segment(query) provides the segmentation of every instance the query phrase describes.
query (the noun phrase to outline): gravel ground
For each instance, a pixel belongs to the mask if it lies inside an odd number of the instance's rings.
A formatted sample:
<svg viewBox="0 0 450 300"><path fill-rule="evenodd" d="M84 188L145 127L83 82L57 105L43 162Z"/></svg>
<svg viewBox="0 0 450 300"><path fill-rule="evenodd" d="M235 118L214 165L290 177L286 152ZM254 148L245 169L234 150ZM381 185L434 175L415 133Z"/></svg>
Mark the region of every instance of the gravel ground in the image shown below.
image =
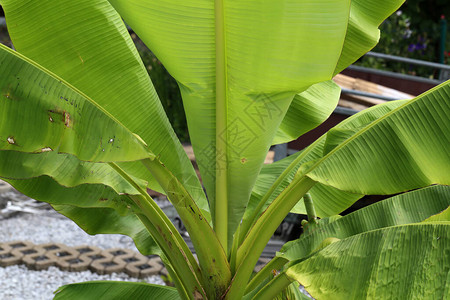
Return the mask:
<svg viewBox="0 0 450 300"><path fill-rule="evenodd" d="M13 217L0 220L0 242L16 241L23 240L38 244L54 242L64 244L68 246L89 245L96 246L103 249L116 248L115 247L133 249L137 251L131 238L120 235L102 235L90 236L82 230L72 221L55 213L49 213L45 215L21 213ZM31 271L21 264L4 268L0 267L0 300L30 300L53 299L53 293L59 286L71 283L96 280L141 281L158 284L165 284L159 276L152 276L142 280L130 277L126 273L106 275L99 275L90 271L78 272L70 272L62 271L55 267L51 267L47 270L39 271Z"/></svg>

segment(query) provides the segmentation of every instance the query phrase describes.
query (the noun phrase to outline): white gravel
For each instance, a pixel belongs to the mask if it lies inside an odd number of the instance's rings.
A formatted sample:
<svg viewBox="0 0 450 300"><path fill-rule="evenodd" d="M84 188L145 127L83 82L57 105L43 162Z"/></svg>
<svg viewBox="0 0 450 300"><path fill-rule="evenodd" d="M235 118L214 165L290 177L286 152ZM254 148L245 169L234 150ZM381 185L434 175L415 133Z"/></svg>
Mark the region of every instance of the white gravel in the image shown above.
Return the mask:
<svg viewBox="0 0 450 300"><path fill-rule="evenodd" d="M17 265L4 268L0 268L0 299L5 300L42 300L53 299L53 292L59 287L66 284L75 283L84 281L101 280L128 281L138 282L143 281L151 283L163 285L164 283L159 276L155 276L149 277L144 280L132 278L123 273L107 275L99 275L90 271L76 272L65 272L55 267L51 267L47 270L39 271L34 271L28 270L24 265Z"/></svg>
<svg viewBox="0 0 450 300"><path fill-rule="evenodd" d="M137 251L131 238L120 235L100 235L90 236L82 230L72 221L55 213L43 215L22 213L10 218L0 220L0 242L17 241L29 241L35 244L53 243L60 243L70 246L87 245L96 246L103 249L116 248L124 248L133 249ZM153 276L143 279L131 278L126 273L106 275L99 275L90 271L78 272L66 272L54 267L41 271L32 271L21 264L4 268L0 267L0 300L31 300L52 299L54 291L59 287L66 284L86 281L99 280L143 281L158 284L165 284L159 276Z"/></svg>

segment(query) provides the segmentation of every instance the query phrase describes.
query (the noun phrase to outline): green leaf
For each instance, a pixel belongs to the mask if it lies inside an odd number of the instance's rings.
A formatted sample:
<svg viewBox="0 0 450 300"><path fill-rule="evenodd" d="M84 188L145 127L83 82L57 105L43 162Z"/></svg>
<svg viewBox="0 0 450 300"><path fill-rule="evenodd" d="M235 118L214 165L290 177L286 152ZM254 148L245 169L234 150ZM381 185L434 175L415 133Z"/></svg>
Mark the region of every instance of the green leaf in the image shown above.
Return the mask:
<svg viewBox="0 0 450 300"><path fill-rule="evenodd" d="M315 84L310 87L305 91L295 96L277 132L272 144L277 144L286 143L296 139L305 133L311 130L324 122L331 114L337 106L340 96L340 87L331 80Z"/></svg>
<svg viewBox="0 0 450 300"><path fill-rule="evenodd" d="M68 82L89 97L131 131L139 135L170 171L178 177L204 211L208 211L208 205L202 189L191 163L174 133L166 116L144 66L121 18L106 0L83 0L75 2L68 0L54 0L37 3L24 0L0 0L5 13L9 33L17 50ZM119 164L123 169L136 178L141 178L149 182L149 187L162 192L160 187L141 164L129 162ZM115 135L105 137L102 146L110 146L109 141ZM114 146L116 146L118 136L116 136Z"/></svg>
<svg viewBox="0 0 450 300"><path fill-rule="evenodd" d="M20 192L27 192L28 196L34 199L56 205L70 205L77 206L81 208L90 208L94 207L103 208L112 208L122 215L127 215L136 212L136 205L131 201L127 195L119 194L109 187L101 184L81 184L74 187L68 187L62 185L50 177L45 175L26 180L18 179L3 179L15 187Z"/></svg>
<svg viewBox="0 0 450 300"><path fill-rule="evenodd" d="M287 269L286 274L293 279L304 285L307 291L316 299L391 299L396 298L419 299L444 299L448 290L448 275L450 267L450 225L429 223L425 225L419 224L407 225L385 228L356 235L334 243L315 253Z"/></svg>
<svg viewBox="0 0 450 300"><path fill-rule="evenodd" d="M180 299L175 288L144 283L112 281L94 281L90 282L79 283L62 286L55 293L54 300L62 300L66 299L75 300L108 300L131 299L153 299L176 300Z"/></svg>
<svg viewBox="0 0 450 300"><path fill-rule="evenodd" d="M39 153L53 151L75 155L81 160L97 162L114 161L129 161L138 160L152 156L141 141L113 117L99 107L90 99L40 66L0 44L0 71L2 75L0 79L0 86L1 94L0 110L2 114L0 126L0 150L11 150L25 152Z"/></svg>
<svg viewBox="0 0 450 300"><path fill-rule="evenodd" d="M374 47L379 42L380 33L378 26L401 6L404 0L352 0L351 4L349 20L344 44L341 55L334 74L338 74L348 66L353 63L359 58Z"/></svg>
<svg viewBox="0 0 450 300"><path fill-rule="evenodd" d="M407 100L404 104L361 129L336 147L332 138L326 142L333 144L332 150L322 158L300 171L314 180L348 192L366 194L392 194L434 184L450 184L450 155L447 149L450 142L450 122L448 116L450 112L450 81L448 81L411 100ZM329 148L325 144L324 149Z"/></svg>
<svg viewBox="0 0 450 300"><path fill-rule="evenodd" d="M314 2L285 0L281 2L217 1L217 8L214 1L189 0L180 5L179 1L169 0L160 1L110 0L112 4L161 61L176 80L181 88L191 139L214 216L215 206L219 212L218 217L224 217L229 226L228 239L230 240L243 215L254 183L277 130L295 95L315 83L331 79L343 44L349 12L350 1L324 1ZM216 185L228 190L228 195L216 189ZM216 193L223 198L216 200Z"/></svg>
<svg viewBox="0 0 450 300"><path fill-rule="evenodd" d="M96 208L98 207L89 208L67 205L52 205L59 213L73 220L78 226L91 235L102 234L122 234L131 237L134 241L138 249L142 254L147 255L153 254L162 255L162 252L152 237L136 215L134 214L123 216L114 210L109 208Z"/></svg>
<svg viewBox="0 0 450 300"><path fill-rule="evenodd" d="M26 180L15 180L7 179L6 181L12 185L20 192L26 191L28 195L34 199L52 204L60 213L70 218L89 234L104 234L109 233L124 234L130 236L135 242L136 246L143 255L158 254L161 252L146 228L134 214L138 210L134 203L125 195L119 195L110 188L106 186L94 184L84 184L69 188L58 184L55 180L47 176L43 176Z"/></svg>
<svg viewBox="0 0 450 300"><path fill-rule="evenodd" d="M375 230L381 228L419 222L421 222L431 216L441 212L450 205L450 186L441 186L438 185L429 187L395 196L363 208L329 223L327 219L319 220L319 225L306 232L297 240L286 243L277 255L291 261L303 258L317 249L322 242L328 238L333 238L342 239L368 231Z"/></svg>
<svg viewBox="0 0 450 300"><path fill-rule="evenodd" d="M326 133L300 153L290 156L272 164L264 165L258 178L255 184L246 214L243 218L247 218L253 210L269 190L278 177L285 172L279 186L275 190L268 203L263 206L264 208L289 185L301 166L305 166L322 157L327 153L324 149L326 144L329 150L333 143ZM338 190L332 187L319 183L311 189L310 193L313 199L316 210L319 217L326 217L339 214L353 204L356 200L360 199L363 195L350 193ZM370 108L348 118L340 123L331 130L332 134L337 131L353 132L358 129L363 128L377 119L405 103L405 100L389 102ZM299 202L293 210L293 212L305 214L306 212L303 202ZM328 144L324 143L328 140Z"/></svg>
<svg viewBox="0 0 450 300"><path fill-rule="evenodd" d="M139 192L127 182L107 164L103 163L98 163L84 162L79 160L74 156L66 154L59 154L54 151L47 152L39 154L34 154L12 151L0 151L0 177L12 179L26 179L35 178L44 175L50 176L62 186L73 187L83 184L98 184L100 190L102 190L107 186L112 188L118 194L139 194ZM143 189L147 185L145 181L135 178L135 180Z"/></svg>

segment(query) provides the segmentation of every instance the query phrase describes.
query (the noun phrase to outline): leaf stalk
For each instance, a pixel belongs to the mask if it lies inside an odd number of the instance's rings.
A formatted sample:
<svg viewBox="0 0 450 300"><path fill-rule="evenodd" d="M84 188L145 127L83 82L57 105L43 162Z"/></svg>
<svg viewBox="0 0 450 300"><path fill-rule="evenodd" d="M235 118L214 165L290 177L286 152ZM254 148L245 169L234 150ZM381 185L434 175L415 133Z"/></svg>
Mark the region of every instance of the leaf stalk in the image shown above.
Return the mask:
<svg viewBox="0 0 450 300"><path fill-rule="evenodd" d="M148 159L140 161L151 173L165 191L169 199L173 205L190 235L190 237L196 251L203 277L204 286L209 295L219 294L225 291L231 279L230 267L224 250L212 228L190 195L179 180L157 159L152 160Z"/></svg>
<svg viewBox="0 0 450 300"><path fill-rule="evenodd" d="M254 266L263 250L278 226L296 203L304 196L304 194L314 186L316 182L306 176L297 176L291 183L276 199L272 202L250 230L237 253L237 270L225 299L241 299L245 291L245 285L241 284L244 282L247 283L252 273Z"/></svg>
<svg viewBox="0 0 450 300"><path fill-rule="evenodd" d="M292 283L292 280L283 272L274 277L271 281L266 284L252 299L256 300L275 299L278 294L279 294L285 289Z"/></svg>

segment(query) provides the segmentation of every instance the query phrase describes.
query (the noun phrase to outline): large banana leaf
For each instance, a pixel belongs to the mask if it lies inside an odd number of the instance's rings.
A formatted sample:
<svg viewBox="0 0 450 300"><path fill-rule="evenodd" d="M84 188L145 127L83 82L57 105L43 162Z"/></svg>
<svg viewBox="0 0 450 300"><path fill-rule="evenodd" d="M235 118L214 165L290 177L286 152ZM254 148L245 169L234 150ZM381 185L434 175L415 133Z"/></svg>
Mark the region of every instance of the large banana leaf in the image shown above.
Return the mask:
<svg viewBox="0 0 450 300"><path fill-rule="evenodd" d="M273 164L264 166L261 171L254 187L247 211L244 218L247 218L280 176L283 175L278 186L268 200L261 208L267 207L292 181L300 166L320 158L324 156L324 147L327 140L327 134L325 134L310 146L301 152L297 154L287 157ZM324 184L318 183L310 190L314 203L317 215L320 217L326 217L338 214L353 204L356 200L360 199L363 195L350 193L338 190ZM405 103L405 99L400 101L394 101L372 107L348 118L337 125L334 130L338 131L353 132L364 127ZM303 202L300 202L294 207L293 212L300 213L305 213L305 208ZM287 168L291 169L286 174Z"/></svg>
<svg viewBox="0 0 450 300"><path fill-rule="evenodd" d="M150 80L124 24L119 16L106 0L84 0L75 2L67 0L51 0L38 2L1 0L2 7L5 11L9 34L17 50L59 76L85 94L118 120L131 131L139 135L170 171L178 177L204 211L208 210L207 202L196 175L188 158L184 152L169 123ZM123 163L119 165L133 176L149 181L150 188L161 191L160 187L151 177L144 167L137 163ZM105 147L111 145L108 139L103 142Z"/></svg>
<svg viewBox="0 0 450 300"><path fill-rule="evenodd" d="M421 222L433 215L440 213L450 205L450 186L441 186L437 185L398 195L371 205L338 219L333 222L326 224L324 220L320 220L317 226L306 232L297 240L285 244L277 255L291 261L303 258L318 248L321 243L326 239L334 238L337 239L344 239L364 232L392 226Z"/></svg>
<svg viewBox="0 0 450 300"><path fill-rule="evenodd" d="M314 298L321 299L395 299L399 298L414 299L445 299L450 285L448 278L450 267L450 225L431 223L396 226L367 232L333 243L287 269L286 274L293 279L299 281Z"/></svg>
<svg viewBox="0 0 450 300"><path fill-rule="evenodd" d="M39 153L54 151L76 155L80 160L97 162L114 161L130 161L143 159L153 156L141 140L105 111L99 107L91 100L38 65L0 44L0 70L2 75L0 79L0 89L3 93L0 108L2 116L0 120L0 150L11 150L24 152Z"/></svg>
<svg viewBox="0 0 450 300"><path fill-rule="evenodd" d="M180 85L187 116L191 139L213 212L216 205L221 212L220 217L228 212L229 238L241 219L254 182L278 127L288 109L293 97L315 83L330 79L336 65L344 40L348 17L350 1L295 1L289 0L272 2L238 1L215 1L207 1L195 0L179 2L172 0L156 1L110 0L113 5L163 63ZM220 199L216 201L215 181L228 190L228 196L219 190Z"/></svg>
<svg viewBox="0 0 450 300"><path fill-rule="evenodd" d="M325 156L300 169L300 174L305 174L314 180L349 192L365 194L392 194L432 184L450 184L450 155L447 149L450 142L450 80L409 101L358 131L350 130L340 130L330 131L323 149Z"/></svg>
<svg viewBox="0 0 450 300"><path fill-rule="evenodd" d="M128 282L100 281L91 281L93 282L88 282L66 285L59 288L55 293L55 300L71 299L72 300L104 300L137 299L153 299L176 300L180 299L176 289L175 288L156 285L144 283Z"/></svg>
<svg viewBox="0 0 450 300"><path fill-rule="evenodd" d="M0 128L0 135L5 137L0 153L1 160L0 177L14 179L32 179L41 182L43 188L49 188L41 175L48 175L56 179L62 186L71 187L83 184L92 184L91 189L95 189L97 195L102 195L108 186L115 190L115 194L121 193L138 194L136 190L126 182L106 164L79 161L75 156L63 153L73 154L84 160L97 161L136 160L148 157L152 155L138 137L133 134L91 100L41 67L9 49L1 46L0 54L2 75L0 81L5 100L0 103L3 116ZM22 191L28 195L32 192L27 190L28 185L22 185ZM145 187L145 182L136 179L137 184ZM119 210L120 205L110 204ZM99 203L99 198L89 199ZM67 193L72 193L68 188Z"/></svg>
<svg viewBox="0 0 450 300"><path fill-rule="evenodd" d="M324 217L338 214L346 208L346 199L358 199L357 194L369 194L367 188L373 189L372 193L377 194L385 193L392 194L407 190L425 186L435 183L448 184L449 180L448 171L445 167L449 165L449 155L445 150L450 141L448 133L450 125L445 113L449 109L448 100L449 81L436 88L412 100L393 101L378 105L354 115L339 124L306 149L294 159L288 157L277 164L282 165L288 165L293 170L301 166L296 175L310 172L315 175L317 170L331 166L329 158L334 161L338 160L336 153L341 154L339 159L347 156L338 162L343 169L336 165L333 171L333 180L329 177L319 179L316 175L310 177L318 181L320 185L313 186L312 193L320 187L320 191L312 197L319 217ZM268 191L270 186L280 172L276 167L265 167L273 169L275 176L268 175L263 172L252 197L255 202L259 200L264 192ZM428 180L413 173L425 159L430 163L423 166L431 175L440 179L434 180ZM406 122L407 126L402 126L404 130L398 134L385 135L388 133L395 133L395 128L400 127L401 121L392 116L406 114L409 120L416 120L415 127L410 126L411 121ZM329 188L324 186L333 187L353 193L355 197L344 197L340 200L331 196ZM407 176L416 181L416 185L407 185L408 181L400 175L391 181L393 173L403 170ZM293 178L292 174L286 174L280 185L284 188ZM342 188L344 181L334 184L340 180L339 176L347 176L345 184L351 184L354 189ZM386 123L393 129L383 134L385 128L381 124ZM432 156L425 153L431 144ZM410 155L418 161L406 160ZM357 144L356 140L364 140L364 144ZM282 189L277 189L273 195L278 195ZM428 109L432 110L426 117L421 114L427 113ZM400 169L392 169L401 162ZM351 149L347 148L347 144L354 145ZM414 116L418 114L422 115L422 119ZM408 146L410 153L404 153ZM413 145L418 145L417 149L412 149ZM373 171L366 170L369 165ZM382 176L391 172L387 178ZM420 139L421 143L416 143L416 139ZM392 188L386 193L386 187ZM373 151L379 152L374 156ZM424 105L429 108L423 110ZM372 182L373 178L379 182ZM363 186L361 179L365 180ZM357 175L354 171L360 171ZM399 142L408 143L404 145Z"/></svg>

